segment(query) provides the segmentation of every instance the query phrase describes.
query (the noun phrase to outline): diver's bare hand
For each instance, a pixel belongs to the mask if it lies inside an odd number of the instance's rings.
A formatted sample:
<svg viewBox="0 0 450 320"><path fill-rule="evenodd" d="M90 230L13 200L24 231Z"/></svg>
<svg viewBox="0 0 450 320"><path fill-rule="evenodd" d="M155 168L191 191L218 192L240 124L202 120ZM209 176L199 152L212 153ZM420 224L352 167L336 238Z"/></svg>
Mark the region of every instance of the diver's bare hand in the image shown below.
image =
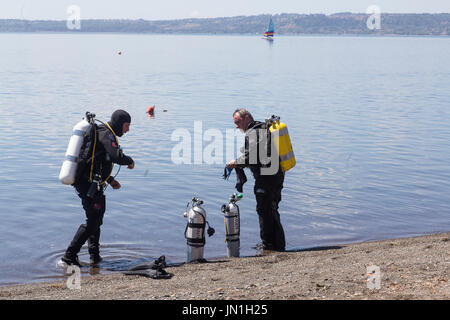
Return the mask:
<svg viewBox="0 0 450 320"><path fill-rule="evenodd" d="M120 189L121 185L117 180L113 180L110 184L113 189Z"/></svg>
<svg viewBox="0 0 450 320"><path fill-rule="evenodd" d="M230 161L228 164L227 162L227 167L231 168L229 169L234 169L236 164L236 160L234 160Z"/></svg>

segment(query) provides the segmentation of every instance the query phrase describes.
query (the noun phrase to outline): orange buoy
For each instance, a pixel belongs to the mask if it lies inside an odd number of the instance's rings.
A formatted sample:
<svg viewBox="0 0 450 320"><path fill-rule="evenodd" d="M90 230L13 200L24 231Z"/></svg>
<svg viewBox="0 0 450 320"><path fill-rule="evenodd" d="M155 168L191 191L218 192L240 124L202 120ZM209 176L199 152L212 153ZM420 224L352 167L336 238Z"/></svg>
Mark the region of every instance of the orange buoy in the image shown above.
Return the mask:
<svg viewBox="0 0 450 320"><path fill-rule="evenodd" d="M153 117L154 115L154 113L155 105L151 106L149 106L146 111L148 117Z"/></svg>

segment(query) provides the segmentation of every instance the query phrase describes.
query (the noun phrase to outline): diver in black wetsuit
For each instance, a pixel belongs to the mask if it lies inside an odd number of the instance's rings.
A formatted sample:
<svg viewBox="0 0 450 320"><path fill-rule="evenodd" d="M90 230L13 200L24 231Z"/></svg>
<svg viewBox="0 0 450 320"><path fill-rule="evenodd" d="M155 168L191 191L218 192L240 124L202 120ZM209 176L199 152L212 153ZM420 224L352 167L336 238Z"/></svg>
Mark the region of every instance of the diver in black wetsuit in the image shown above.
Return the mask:
<svg viewBox="0 0 450 320"><path fill-rule="evenodd" d="M122 185L110 175L112 170L113 163L121 165L127 165L129 169L134 169L134 162L132 158L123 154L119 146L117 138L129 131L131 117L125 110L117 110L112 114L111 119L108 123L93 127L89 133L85 138L80 154L80 162L77 169L76 179L73 185L81 199L86 216L86 222L80 225L74 237L61 260L69 265L80 265L77 254L87 240L91 264L98 264L102 259L99 253L100 227L102 224L105 211L105 197L103 191L107 183L114 189L119 189ZM97 184L96 180L103 182L97 189Z"/></svg>
<svg viewBox="0 0 450 320"><path fill-rule="evenodd" d="M284 231L282 227L278 210L278 206L281 199L281 191L283 187L284 178L284 174L278 162L278 166L268 174L263 169L271 166L271 160L267 162L271 154L271 140L266 123L255 121L249 111L245 109L237 109L233 114L233 119L236 127L245 133L245 145L243 149L243 154L238 159L230 161L227 166L232 169L249 167L255 179L254 192L257 203L256 210L258 214L260 229L260 235L262 242L262 249L267 250L284 251L286 246ZM267 155L266 159L262 159L261 155Z"/></svg>

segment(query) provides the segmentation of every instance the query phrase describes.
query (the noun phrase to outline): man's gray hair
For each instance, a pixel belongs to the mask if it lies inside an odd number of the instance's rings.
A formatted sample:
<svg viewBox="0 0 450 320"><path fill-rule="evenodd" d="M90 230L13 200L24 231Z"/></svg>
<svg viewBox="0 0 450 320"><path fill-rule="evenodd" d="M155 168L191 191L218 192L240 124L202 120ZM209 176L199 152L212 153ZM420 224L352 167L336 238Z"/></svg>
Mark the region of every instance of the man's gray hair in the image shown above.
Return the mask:
<svg viewBox="0 0 450 320"><path fill-rule="evenodd" d="M239 108L234 111L233 116L233 118L235 114L238 113L240 117L245 118L245 117L247 114L252 121L253 121L253 117L249 111L247 109L243 108Z"/></svg>

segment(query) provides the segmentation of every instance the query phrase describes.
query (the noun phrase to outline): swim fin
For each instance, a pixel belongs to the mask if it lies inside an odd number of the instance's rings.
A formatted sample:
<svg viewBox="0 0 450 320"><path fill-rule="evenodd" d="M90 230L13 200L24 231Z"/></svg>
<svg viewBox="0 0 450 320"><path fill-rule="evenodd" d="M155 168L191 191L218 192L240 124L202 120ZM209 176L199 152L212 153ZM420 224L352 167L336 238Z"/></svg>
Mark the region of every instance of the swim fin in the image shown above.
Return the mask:
<svg viewBox="0 0 450 320"><path fill-rule="evenodd" d="M128 271L122 272L126 275L138 275L148 277L155 279L167 279L172 278L173 274L167 272L162 268L167 267L165 260L165 256L162 256L152 262L142 263L137 265L133 267Z"/></svg>

